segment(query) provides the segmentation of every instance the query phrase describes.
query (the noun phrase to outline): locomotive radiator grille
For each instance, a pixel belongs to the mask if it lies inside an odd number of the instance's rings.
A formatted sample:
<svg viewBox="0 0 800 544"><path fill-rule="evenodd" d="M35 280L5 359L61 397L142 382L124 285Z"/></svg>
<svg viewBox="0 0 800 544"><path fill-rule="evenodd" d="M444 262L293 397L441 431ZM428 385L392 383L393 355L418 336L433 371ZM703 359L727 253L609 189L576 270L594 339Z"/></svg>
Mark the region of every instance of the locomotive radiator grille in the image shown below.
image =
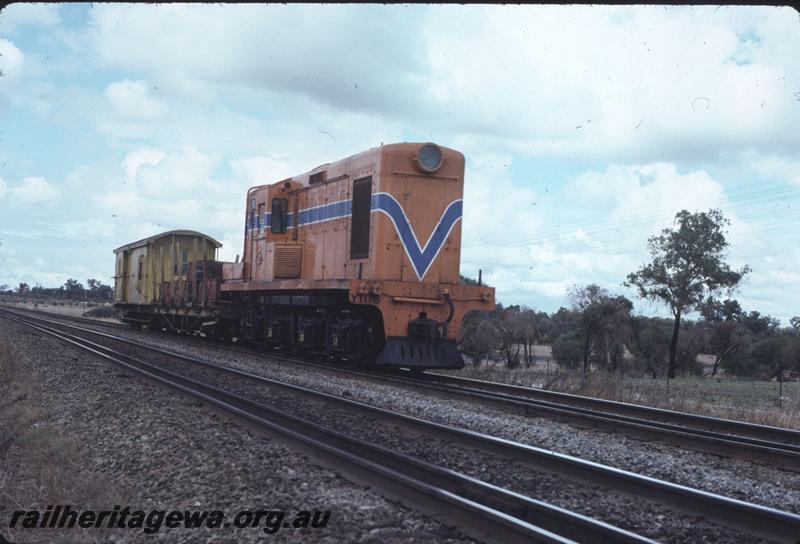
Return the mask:
<svg viewBox="0 0 800 544"><path fill-rule="evenodd" d="M274 265L273 274L274 278L287 279L295 279L300 278L301 274L302 258L302 245L280 245L275 247Z"/></svg>

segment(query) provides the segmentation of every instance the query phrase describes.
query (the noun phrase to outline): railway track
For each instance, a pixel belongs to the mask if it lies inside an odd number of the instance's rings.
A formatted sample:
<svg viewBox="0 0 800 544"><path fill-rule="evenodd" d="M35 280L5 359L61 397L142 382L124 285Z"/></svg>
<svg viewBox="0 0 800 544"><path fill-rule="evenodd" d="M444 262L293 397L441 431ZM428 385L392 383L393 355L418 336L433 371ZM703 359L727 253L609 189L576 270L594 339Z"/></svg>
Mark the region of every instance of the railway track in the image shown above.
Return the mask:
<svg viewBox="0 0 800 544"><path fill-rule="evenodd" d="M605 487L665 504L682 511L703 515L713 521L757 536L785 542L800 542L800 516L794 514L709 493L568 456L471 431L432 422L336 396L236 370L150 346L145 346L124 338L63 323L56 325L121 343L209 368L271 387L277 387L296 394L356 410L382 421L423 432L445 437L452 442L503 457L539 471L553 473L582 482ZM11 316L11 318L47 331L73 343L90 343L89 349L106 357L129 357L89 341L53 328L40 318ZM585 541L598 541L596 533ZM554 526L541 523L542 528L549 530ZM434 481L427 476L421 480L429 483ZM460 514L452 514L456 520L463 514L463 509ZM601 541L611 541L606 535ZM304 425L315 425L305 421Z"/></svg>
<svg viewBox="0 0 800 544"><path fill-rule="evenodd" d="M800 431L655 408L582 396L432 373L411 376L402 372L387 372L361 371L312 362L270 353L270 358L307 366L317 367L375 380L402 384L412 387L424 387L443 394L472 399L514 409L526 415L548 418L567 423L614 433L620 433L646 440L657 440L681 447L729 457L736 457L800 473ZM259 352L242 348L214 344L215 348L252 355ZM208 342L190 338L185 340L208 347ZM81 321L99 322L80 317Z"/></svg>
<svg viewBox="0 0 800 544"><path fill-rule="evenodd" d="M539 542L543 543L604 542L638 544L653 543L649 539L565 509L515 493L456 472L357 439L279 410L252 401L244 397L170 371L89 340L47 325L44 320L0 310L0 315L60 339L151 380L182 392L242 418L303 448L325 456L326 460L360 480L379 486L396 497L437 516L443 515L473 537L494 542ZM392 467L403 467L401 472ZM108 335L91 331L96 335Z"/></svg>

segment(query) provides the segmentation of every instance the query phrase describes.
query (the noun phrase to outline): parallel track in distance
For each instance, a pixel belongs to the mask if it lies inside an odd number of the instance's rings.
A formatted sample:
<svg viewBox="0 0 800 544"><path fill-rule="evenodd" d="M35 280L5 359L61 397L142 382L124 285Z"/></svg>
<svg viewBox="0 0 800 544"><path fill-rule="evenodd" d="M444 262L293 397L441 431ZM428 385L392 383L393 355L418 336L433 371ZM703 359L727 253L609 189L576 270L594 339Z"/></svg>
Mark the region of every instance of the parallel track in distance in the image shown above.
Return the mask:
<svg viewBox="0 0 800 544"><path fill-rule="evenodd" d="M317 363L275 353L222 345L196 338L176 337L184 341L226 351L253 355L260 354L276 360L335 371L354 376L403 384L410 387L422 387L448 394L518 409L523 413L614 433L620 433L646 440L657 440L682 447L719 455L740 458L800 473L800 431L687 413L570 394L458 377L430 372L419 375L411 375L407 372L354 370L323 363ZM108 322L94 322L104 325Z"/></svg>
<svg viewBox="0 0 800 544"><path fill-rule="evenodd" d="M24 317L0 310L0 315L60 339L146 378L194 397L246 420L269 432L281 435L290 442L324 457L327 462L361 480L380 487L393 496L438 517L443 516L471 536L493 542L565 544L577 542L604 542L624 544L655 544L651 540L577 513L500 488L482 481L358 439L253 401L247 398L168 370L86 339L44 324L45 320L28 316ZM104 333L83 330L94 334L109 337ZM156 349L137 346L152 351Z"/></svg>
<svg viewBox="0 0 800 544"><path fill-rule="evenodd" d="M664 504L681 511L704 516L713 521L760 537L798 544L800 540L800 515L726 497L622 470L558 453L468 430L441 424L295 385L233 369L159 348L143 345L128 339L63 323L56 325L98 336L207 367L262 383L266 386L282 388L293 393L341 405L379 420L432 434L455 443L508 459L539 471L551 473L573 480L612 489ZM47 320L25 316L29 319L40 322Z"/></svg>

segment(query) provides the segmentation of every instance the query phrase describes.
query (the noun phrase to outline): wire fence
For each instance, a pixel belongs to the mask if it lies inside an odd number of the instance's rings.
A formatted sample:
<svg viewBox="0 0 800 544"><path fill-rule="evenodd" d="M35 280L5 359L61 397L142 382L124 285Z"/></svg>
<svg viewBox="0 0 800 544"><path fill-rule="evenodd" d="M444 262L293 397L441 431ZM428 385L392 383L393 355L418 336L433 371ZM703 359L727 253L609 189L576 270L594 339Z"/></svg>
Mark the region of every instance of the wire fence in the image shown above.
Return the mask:
<svg viewBox="0 0 800 544"><path fill-rule="evenodd" d="M620 372L594 371L585 375L581 370L564 370L551 360L537 357L535 364L528 368L507 369L502 363L486 363L479 365L468 365L457 374L470 377L595 397L624 402L777 426L800 429L800 381L761 381L719 376L665 378L633 377Z"/></svg>

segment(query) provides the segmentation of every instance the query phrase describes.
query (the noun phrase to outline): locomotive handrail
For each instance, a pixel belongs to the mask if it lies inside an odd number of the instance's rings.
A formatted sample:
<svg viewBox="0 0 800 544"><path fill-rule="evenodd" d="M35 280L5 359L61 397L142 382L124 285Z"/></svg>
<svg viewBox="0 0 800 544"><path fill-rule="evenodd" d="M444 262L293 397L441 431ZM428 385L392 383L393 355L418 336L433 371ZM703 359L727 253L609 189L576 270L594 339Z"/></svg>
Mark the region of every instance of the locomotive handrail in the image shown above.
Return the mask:
<svg viewBox="0 0 800 544"><path fill-rule="evenodd" d="M440 305L445 303L445 301L440 299L432 299L411 297L393 296L392 299L393 302L403 302L410 303L427 304Z"/></svg>

